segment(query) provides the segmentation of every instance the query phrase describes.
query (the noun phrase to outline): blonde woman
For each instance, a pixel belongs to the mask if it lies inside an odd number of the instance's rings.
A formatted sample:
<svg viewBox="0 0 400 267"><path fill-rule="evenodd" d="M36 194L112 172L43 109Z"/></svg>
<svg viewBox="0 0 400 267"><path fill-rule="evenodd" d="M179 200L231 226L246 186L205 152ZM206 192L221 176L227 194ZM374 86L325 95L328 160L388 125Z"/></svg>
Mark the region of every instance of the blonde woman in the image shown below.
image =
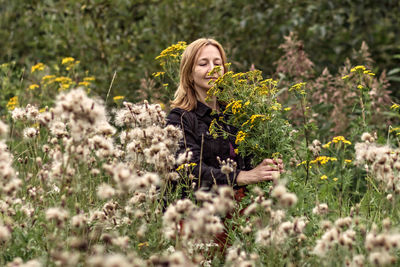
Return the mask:
<svg viewBox="0 0 400 267"><path fill-rule="evenodd" d="M226 72L225 65L227 61L225 52L220 43L212 39L201 38L188 45L183 54L180 65L180 83L172 103L173 108L167 118L168 123L181 127L184 133L184 138L180 145L180 152L190 149L192 156L190 162L196 163L193 172L196 178L196 189L201 188L208 191L213 184L222 185L231 185L235 187L274 179L283 169L282 162L270 159L266 159L253 169L250 168L249 159L244 159L234 153L236 129L226 124L222 124L225 130L234 135L225 139L221 137L214 139L209 132L211 121L225 115L222 114L224 107L215 97L206 101L207 93L215 79ZM224 161L228 158L237 161L237 170L226 175L225 171L221 171L217 157ZM221 66L221 71L212 75L207 74L216 66ZM216 114L210 114L215 110Z"/></svg>

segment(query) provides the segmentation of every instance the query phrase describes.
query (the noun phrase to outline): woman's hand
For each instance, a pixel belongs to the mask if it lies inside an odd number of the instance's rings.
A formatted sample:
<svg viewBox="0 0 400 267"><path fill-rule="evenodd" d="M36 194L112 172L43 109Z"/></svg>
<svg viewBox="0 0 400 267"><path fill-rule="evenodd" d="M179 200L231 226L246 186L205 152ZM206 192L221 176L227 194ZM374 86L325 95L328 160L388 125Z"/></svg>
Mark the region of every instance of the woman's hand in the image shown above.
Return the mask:
<svg viewBox="0 0 400 267"><path fill-rule="evenodd" d="M238 185L242 185L251 184L263 181L268 181L278 179L280 174L284 171L284 166L282 160L280 159L275 160L271 159L264 159L260 164L253 169L249 171L240 171L237 177L236 181Z"/></svg>

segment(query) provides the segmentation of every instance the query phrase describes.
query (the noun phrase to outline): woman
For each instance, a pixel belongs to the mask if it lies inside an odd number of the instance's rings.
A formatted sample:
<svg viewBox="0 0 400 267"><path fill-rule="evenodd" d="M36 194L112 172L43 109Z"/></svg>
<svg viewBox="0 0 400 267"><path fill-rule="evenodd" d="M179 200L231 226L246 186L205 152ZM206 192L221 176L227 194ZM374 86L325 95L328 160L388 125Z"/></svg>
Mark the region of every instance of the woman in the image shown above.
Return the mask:
<svg viewBox="0 0 400 267"><path fill-rule="evenodd" d="M192 173L197 178L195 182L198 188L209 190L213 184L240 186L274 179L283 169L282 161L277 161L270 159L264 159L256 168L250 169L249 160L236 155L234 151L236 129L222 123L222 127L232 135L226 139L219 137L215 139L209 134L209 128L212 120L224 116L222 112L224 107L215 97L206 102L207 92L211 87L214 80L226 72L225 65L227 61L224 50L218 42L212 39L201 38L191 43L185 50L182 56L180 67L180 83L172 103L173 108L167 118L168 123L182 128L184 133L184 139L180 145L180 153L189 148L193 155L190 161L197 164L194 168ZM227 175L221 171L217 157L223 160L230 158L237 162L237 170ZM211 76L207 74L216 66L221 66L221 71ZM212 114L212 110L217 112Z"/></svg>

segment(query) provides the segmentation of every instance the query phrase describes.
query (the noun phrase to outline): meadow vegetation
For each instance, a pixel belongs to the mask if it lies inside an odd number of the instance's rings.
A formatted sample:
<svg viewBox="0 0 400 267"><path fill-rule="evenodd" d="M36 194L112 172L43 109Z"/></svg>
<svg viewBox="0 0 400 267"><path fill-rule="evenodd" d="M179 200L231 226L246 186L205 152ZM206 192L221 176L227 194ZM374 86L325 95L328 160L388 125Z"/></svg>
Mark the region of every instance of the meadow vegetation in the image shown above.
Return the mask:
<svg viewBox="0 0 400 267"><path fill-rule="evenodd" d="M398 207L400 196L399 105L392 99L385 71L375 73L372 59L365 43L351 56L359 62L346 59L333 75L325 68L316 76L315 65L301 47L306 46L295 34L289 34L281 46L282 55L277 62L275 74L267 77L259 69L236 73L232 69L217 80L209 92L227 103L228 123L239 128L237 153L252 156L254 166L264 157L283 158L286 172L272 181L250 186L244 199L238 203L230 186L216 187L209 192L193 190L191 152L175 155L182 135L181 130L164 124L168 103L177 80L177 63L186 44L179 42L162 51L155 61L159 66L152 79L164 87L158 92L161 103L127 102L124 95L116 95L112 89L118 81L110 79L105 98L98 93L95 76L77 58L64 57L55 66L37 62L24 71L12 62L0 65L1 96L0 153L0 264L8 266L335 266L380 266L398 264L400 243L400 216ZM237 166L232 160L221 161L221 168L228 175ZM213 121L210 131L213 135L226 135L219 126L220 119ZM228 234L225 246L217 245L215 236L225 230Z"/></svg>

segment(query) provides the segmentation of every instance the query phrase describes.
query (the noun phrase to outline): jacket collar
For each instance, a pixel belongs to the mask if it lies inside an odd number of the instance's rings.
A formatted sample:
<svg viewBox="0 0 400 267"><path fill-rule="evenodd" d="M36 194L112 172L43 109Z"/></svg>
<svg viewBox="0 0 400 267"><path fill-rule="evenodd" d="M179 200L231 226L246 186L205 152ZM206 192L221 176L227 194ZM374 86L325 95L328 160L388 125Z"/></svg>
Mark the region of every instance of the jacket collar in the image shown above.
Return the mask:
<svg viewBox="0 0 400 267"><path fill-rule="evenodd" d="M197 101L197 106L195 110L194 111L198 116L203 117L207 114L211 114L212 110L212 109L203 103L199 101Z"/></svg>
<svg viewBox="0 0 400 267"><path fill-rule="evenodd" d="M199 101L197 101L197 106L195 110L194 111L198 116L203 117L207 114L211 114L212 113L212 109L203 103ZM222 103L218 101L218 105L219 105L221 111L224 111L226 106Z"/></svg>

